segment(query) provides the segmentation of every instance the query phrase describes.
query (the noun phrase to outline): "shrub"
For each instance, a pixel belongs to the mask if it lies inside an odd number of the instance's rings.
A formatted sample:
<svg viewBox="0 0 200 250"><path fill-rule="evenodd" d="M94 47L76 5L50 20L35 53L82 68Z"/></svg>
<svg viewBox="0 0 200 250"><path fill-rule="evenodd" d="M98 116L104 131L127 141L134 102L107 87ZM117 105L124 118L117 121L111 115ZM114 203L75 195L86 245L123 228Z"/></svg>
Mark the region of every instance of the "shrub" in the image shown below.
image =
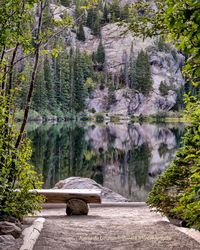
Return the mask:
<svg viewBox="0 0 200 250"><path fill-rule="evenodd" d="M29 193L29 189L41 188L43 182L40 182L40 178L29 163L31 155L30 141L25 138L22 140L20 145L17 149L15 146L16 141L18 136L18 132L14 120L12 112L7 113L8 109L14 110L14 106L13 101L6 97L2 95L0 97L0 128L2 133L0 135L0 203L0 215L4 220L8 216L13 216L20 219L24 216L34 212L36 210L40 210L41 208L40 204L43 202L43 198L34 194Z"/></svg>
<svg viewBox="0 0 200 250"><path fill-rule="evenodd" d="M78 28L77 35L77 39L84 42L86 40L85 36L84 27L83 29L83 24L81 23Z"/></svg>
<svg viewBox="0 0 200 250"><path fill-rule="evenodd" d="M109 86L108 91L108 104L109 106L115 104L117 101L115 94L115 88L113 86Z"/></svg>
<svg viewBox="0 0 200 250"><path fill-rule="evenodd" d="M161 81L159 88L159 90L162 96L164 96L168 94L168 92L170 89L166 82L165 81Z"/></svg>
<svg viewBox="0 0 200 250"><path fill-rule="evenodd" d="M169 217L187 221L186 222L187 226L192 226L200 230L200 186L200 136L199 125L189 127L183 141L185 145L178 152L175 159L168 169L164 172L156 182L152 190L149 195L147 202L151 207L155 207L157 211L159 211L165 215Z"/></svg>
<svg viewBox="0 0 200 250"><path fill-rule="evenodd" d="M95 114L96 122L101 123L104 121L104 117L103 113L98 113L96 115Z"/></svg>

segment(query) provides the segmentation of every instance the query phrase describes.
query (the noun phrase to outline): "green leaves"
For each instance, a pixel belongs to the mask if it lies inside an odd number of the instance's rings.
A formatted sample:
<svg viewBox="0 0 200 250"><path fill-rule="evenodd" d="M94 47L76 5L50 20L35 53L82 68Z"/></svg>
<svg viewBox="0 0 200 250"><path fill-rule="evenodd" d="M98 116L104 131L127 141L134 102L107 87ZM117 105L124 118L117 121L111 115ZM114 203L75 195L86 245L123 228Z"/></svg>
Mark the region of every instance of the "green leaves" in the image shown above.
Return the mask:
<svg viewBox="0 0 200 250"><path fill-rule="evenodd" d="M28 163L30 159L31 155L30 141L24 138L19 148L17 150L15 147L15 142L19 132L18 131L15 124L13 114L11 113L7 113L7 107L14 109L14 105L13 98L4 96L1 91L0 100L0 160L1 158L0 165L0 208L1 214L5 217L11 215L17 218L21 218L29 213L33 213L35 210L39 210L41 208L40 204L43 202L43 198L39 196L35 196L29 193L29 189L40 188L42 184L40 178L33 169L33 167Z"/></svg>
<svg viewBox="0 0 200 250"><path fill-rule="evenodd" d="M185 53L187 57L183 72L189 82L190 80L195 87L196 92L195 96L185 95L186 110L185 112L187 116L192 123L192 126L188 128L184 141L184 146L178 151L175 159L168 169L160 177L156 182L152 190L149 195L148 204L152 207L156 207L157 210L170 217L181 219L186 221L187 225L194 227L200 230L200 157L200 105L199 97L200 71L200 17L199 15L200 5L200 0L165 0L167 1L156 0L152 9L152 1L140 1L133 5L135 16L132 20L130 27L136 35L142 35L145 37L158 35L164 35L165 39L175 44L177 48Z"/></svg>

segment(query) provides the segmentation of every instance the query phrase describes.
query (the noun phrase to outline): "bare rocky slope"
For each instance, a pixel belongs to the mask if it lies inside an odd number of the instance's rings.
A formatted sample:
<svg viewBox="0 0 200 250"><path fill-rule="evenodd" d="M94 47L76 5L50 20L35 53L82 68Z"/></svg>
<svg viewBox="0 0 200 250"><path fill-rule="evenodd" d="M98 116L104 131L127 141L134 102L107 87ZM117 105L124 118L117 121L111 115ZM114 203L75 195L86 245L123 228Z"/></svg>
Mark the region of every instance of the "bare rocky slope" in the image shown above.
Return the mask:
<svg viewBox="0 0 200 250"><path fill-rule="evenodd" d="M171 45L168 51L159 51L157 47L157 39L146 39L144 42L142 39L133 37L132 33L125 27L120 27L116 24L107 24L102 29L102 39L106 53L106 59L108 70L114 74L118 74L123 64L124 57L129 57L131 52L131 46L133 49L133 55L136 57L140 50L142 49L147 51L149 56L153 82L153 88L150 94L146 97L140 93L134 93L130 88L122 88L115 91L115 95L117 102L108 109L112 113L127 114L129 113L137 115L142 114L153 114L163 110L168 111L175 105L177 96L175 90L170 90L166 96L162 96L159 91L159 86L162 81L165 82L169 86L173 84L176 89L180 88L184 81L180 69L184 62L184 58L183 55L177 53ZM100 90L101 89L96 89L93 94L93 98L88 101L88 108L91 109L93 108L97 111L106 111L108 104L108 89ZM85 32L87 36L86 42L77 42L77 44L81 49L90 53L96 50L100 40L91 35L90 31L86 27ZM171 55L174 50L175 56Z"/></svg>
<svg viewBox="0 0 200 250"><path fill-rule="evenodd" d="M115 91L116 102L112 105L108 105L108 88L101 89L97 86L93 93L92 97L87 102L88 110L95 109L96 112L110 112L115 114L148 115L154 114L163 111L168 111L172 109L176 103L177 97L176 91L185 83L181 72L181 68L184 63L184 56L176 51L172 45L168 44L167 49L160 51L158 47L158 38L152 39L143 39L133 36L126 26L120 26L115 23L109 23L102 27L101 32L102 42L105 49L106 57L106 69L113 77L117 77L126 60L128 60L132 56L136 58L138 54L141 50L147 51L151 67L153 86L152 90L147 97L141 93L132 91L129 87L120 88ZM67 35L68 41L71 45L91 54L96 51L100 40L98 37L92 35L91 31L88 27L84 27L86 40L83 42L77 40L75 32L68 31ZM51 5L54 13L54 17L59 20L64 12L66 12L73 16L74 11L73 8L68 9L62 6ZM164 82L169 88L168 94L163 96L159 90L160 82ZM123 1L126 2L134 2L132 1Z"/></svg>

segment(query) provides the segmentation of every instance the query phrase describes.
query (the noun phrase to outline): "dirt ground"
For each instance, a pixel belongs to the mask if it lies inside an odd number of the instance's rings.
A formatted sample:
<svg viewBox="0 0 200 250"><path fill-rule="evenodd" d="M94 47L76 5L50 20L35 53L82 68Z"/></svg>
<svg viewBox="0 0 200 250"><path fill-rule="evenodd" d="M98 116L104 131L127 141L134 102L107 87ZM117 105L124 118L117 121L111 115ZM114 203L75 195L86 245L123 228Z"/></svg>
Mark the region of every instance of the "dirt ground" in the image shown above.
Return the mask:
<svg viewBox="0 0 200 250"><path fill-rule="evenodd" d="M142 250L173 250L200 250L200 244L183 233L179 232L174 225L170 224L159 215L150 211L145 205L140 207L96 207L90 208L89 216L79 216L69 217L65 216L64 209L43 210L41 216L47 217L44 226L44 227L34 247L34 250L84 250L106 250L110 249L121 250L133 250L131 249Z"/></svg>

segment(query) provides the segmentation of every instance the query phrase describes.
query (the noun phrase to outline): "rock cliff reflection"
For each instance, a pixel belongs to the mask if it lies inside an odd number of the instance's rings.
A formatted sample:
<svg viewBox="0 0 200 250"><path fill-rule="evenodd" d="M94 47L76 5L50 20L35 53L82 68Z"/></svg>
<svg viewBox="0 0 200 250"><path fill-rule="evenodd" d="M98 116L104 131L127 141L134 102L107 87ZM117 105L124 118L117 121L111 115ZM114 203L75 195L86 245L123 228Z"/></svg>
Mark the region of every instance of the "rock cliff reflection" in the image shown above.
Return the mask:
<svg viewBox="0 0 200 250"><path fill-rule="evenodd" d="M88 124L58 123L60 124L51 124L42 125L35 129L29 132L29 136L32 140L33 144L33 151L32 162L43 176L45 188L53 187L55 183L62 179L73 176L79 176L92 178L97 182L134 201L145 201L154 181L157 177L170 163L175 155L176 151L180 144L180 139L184 132L184 125L178 124L119 124L110 124L106 125Z"/></svg>

